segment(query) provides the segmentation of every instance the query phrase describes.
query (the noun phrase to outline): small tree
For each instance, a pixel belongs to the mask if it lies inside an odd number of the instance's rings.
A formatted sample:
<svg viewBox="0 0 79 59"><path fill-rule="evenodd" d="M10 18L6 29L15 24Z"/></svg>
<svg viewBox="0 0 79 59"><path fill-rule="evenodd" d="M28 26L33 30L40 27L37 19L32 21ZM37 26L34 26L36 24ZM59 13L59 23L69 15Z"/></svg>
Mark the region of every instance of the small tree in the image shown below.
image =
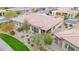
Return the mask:
<svg viewBox="0 0 79 59"><path fill-rule="evenodd" d="M0 7L0 9L4 9L2 10L7 9L10 7Z"/></svg>
<svg viewBox="0 0 79 59"><path fill-rule="evenodd" d="M70 16L64 15L64 20L68 19L69 17Z"/></svg>
<svg viewBox="0 0 79 59"><path fill-rule="evenodd" d="M38 12L38 9L33 8L32 11L33 13Z"/></svg>
<svg viewBox="0 0 79 59"><path fill-rule="evenodd" d="M22 26L22 27L24 31L28 31L30 28L30 23L29 25L28 21L24 21L23 25Z"/></svg>
<svg viewBox="0 0 79 59"><path fill-rule="evenodd" d="M18 14L14 11L11 11L9 10L5 12L4 15L6 18L10 18L18 16L16 15Z"/></svg>
<svg viewBox="0 0 79 59"><path fill-rule="evenodd" d="M21 14L21 11L16 11L16 12L18 15Z"/></svg>
<svg viewBox="0 0 79 59"><path fill-rule="evenodd" d="M64 24L65 28L68 28L67 24Z"/></svg>
<svg viewBox="0 0 79 59"><path fill-rule="evenodd" d="M11 36L12 35L15 35L15 31L10 31Z"/></svg>
<svg viewBox="0 0 79 59"><path fill-rule="evenodd" d="M44 43L50 45L52 44L53 40L52 35L48 33L44 34Z"/></svg>
<svg viewBox="0 0 79 59"><path fill-rule="evenodd" d="M40 41L42 38L41 34L35 33L37 34L35 34L29 38L31 39L33 43L38 44L40 43Z"/></svg>
<svg viewBox="0 0 79 59"><path fill-rule="evenodd" d="M4 7L4 9L8 9L10 7Z"/></svg>
<svg viewBox="0 0 79 59"><path fill-rule="evenodd" d="M42 44L43 36L41 34L37 33L33 35L30 37L31 42L35 45L33 46L37 48L34 49L37 49L44 50L44 46Z"/></svg>
<svg viewBox="0 0 79 59"><path fill-rule="evenodd" d="M78 12L75 17L75 18L79 17L79 12Z"/></svg>
<svg viewBox="0 0 79 59"><path fill-rule="evenodd" d="M23 27L22 29L21 27L16 30L19 32L23 31Z"/></svg>

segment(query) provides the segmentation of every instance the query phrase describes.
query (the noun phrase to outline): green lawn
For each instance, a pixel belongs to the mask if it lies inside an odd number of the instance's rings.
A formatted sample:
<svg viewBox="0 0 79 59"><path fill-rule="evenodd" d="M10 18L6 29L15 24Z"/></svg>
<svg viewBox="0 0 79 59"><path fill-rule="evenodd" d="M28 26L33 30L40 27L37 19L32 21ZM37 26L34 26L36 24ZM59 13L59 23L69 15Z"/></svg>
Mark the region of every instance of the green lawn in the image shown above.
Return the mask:
<svg viewBox="0 0 79 59"><path fill-rule="evenodd" d="M0 33L0 38L2 38L4 42L5 41L13 50L18 51L30 51L30 49L25 45L21 42L15 38L6 34Z"/></svg>

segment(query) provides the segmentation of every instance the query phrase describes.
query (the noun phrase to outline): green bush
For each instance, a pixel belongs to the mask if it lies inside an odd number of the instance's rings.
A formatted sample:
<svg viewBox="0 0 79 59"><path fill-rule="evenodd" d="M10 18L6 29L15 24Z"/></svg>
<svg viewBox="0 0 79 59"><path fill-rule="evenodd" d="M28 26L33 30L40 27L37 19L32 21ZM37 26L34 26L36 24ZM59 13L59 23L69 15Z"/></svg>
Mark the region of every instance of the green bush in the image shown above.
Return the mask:
<svg viewBox="0 0 79 59"><path fill-rule="evenodd" d="M65 28L68 28L67 24L64 24Z"/></svg>
<svg viewBox="0 0 79 59"><path fill-rule="evenodd" d="M12 35L15 35L15 32L14 31L10 31L11 36Z"/></svg>
<svg viewBox="0 0 79 59"><path fill-rule="evenodd" d="M23 31L23 28L18 28L17 31L19 32Z"/></svg>
<svg viewBox="0 0 79 59"><path fill-rule="evenodd" d="M68 19L69 17L70 16L64 15L64 20Z"/></svg>
<svg viewBox="0 0 79 59"><path fill-rule="evenodd" d="M52 35L48 33L44 34L44 43L50 45L52 44L53 40Z"/></svg>
<svg viewBox="0 0 79 59"><path fill-rule="evenodd" d="M79 17L79 12L78 12L75 17L75 18L78 17Z"/></svg>
<svg viewBox="0 0 79 59"><path fill-rule="evenodd" d="M18 15L22 13L20 11L16 11L16 12Z"/></svg>
<svg viewBox="0 0 79 59"><path fill-rule="evenodd" d="M33 8L32 11L32 12L36 13L34 12L38 12L38 9Z"/></svg>
<svg viewBox="0 0 79 59"><path fill-rule="evenodd" d="M42 35L37 33L35 34L34 35L30 37L31 41L36 44L39 44L42 36L40 36Z"/></svg>

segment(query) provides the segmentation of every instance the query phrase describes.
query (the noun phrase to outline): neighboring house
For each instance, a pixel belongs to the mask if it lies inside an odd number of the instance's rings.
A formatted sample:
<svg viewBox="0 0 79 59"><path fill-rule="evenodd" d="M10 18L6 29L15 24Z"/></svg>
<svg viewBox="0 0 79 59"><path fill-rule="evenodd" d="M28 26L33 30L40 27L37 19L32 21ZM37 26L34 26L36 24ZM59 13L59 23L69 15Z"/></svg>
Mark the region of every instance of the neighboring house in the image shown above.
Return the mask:
<svg viewBox="0 0 79 59"><path fill-rule="evenodd" d="M68 7L63 8L65 7L59 7L61 8L56 9L58 10L52 11L52 15L55 17L58 17L66 15L70 17L70 18L74 18L78 11Z"/></svg>
<svg viewBox="0 0 79 59"><path fill-rule="evenodd" d="M79 51L79 30L77 29L73 29L75 28L69 30L65 30L57 33L54 33L55 37L55 43L65 50L72 51Z"/></svg>
<svg viewBox="0 0 79 59"><path fill-rule="evenodd" d="M16 21L18 25L22 26L21 25L21 22L22 24L24 20L27 20L31 26L30 27L31 31L34 33L39 33L52 32L54 31L62 25L64 21L63 18L54 18L50 16L38 14L32 14L34 13L27 15L23 15L22 17L22 15L17 17L12 20L15 21Z"/></svg>
<svg viewBox="0 0 79 59"><path fill-rule="evenodd" d="M30 13L32 8L28 7L29 8L25 7L12 7L14 8L10 8L6 10L18 11L22 13L20 14L29 14Z"/></svg>
<svg viewBox="0 0 79 59"><path fill-rule="evenodd" d="M53 11L58 9L58 7L48 7L49 10Z"/></svg>
<svg viewBox="0 0 79 59"><path fill-rule="evenodd" d="M38 12L36 13L45 14L49 13L49 9L48 8L40 7L39 9L38 7Z"/></svg>
<svg viewBox="0 0 79 59"><path fill-rule="evenodd" d="M64 25L65 23L67 26L67 28L72 28L76 26L76 23L79 21L76 19L68 19L64 21Z"/></svg>
<svg viewBox="0 0 79 59"><path fill-rule="evenodd" d="M52 15L52 11L55 10L57 10L57 7L41 7L39 8L38 9L38 13L48 15Z"/></svg>

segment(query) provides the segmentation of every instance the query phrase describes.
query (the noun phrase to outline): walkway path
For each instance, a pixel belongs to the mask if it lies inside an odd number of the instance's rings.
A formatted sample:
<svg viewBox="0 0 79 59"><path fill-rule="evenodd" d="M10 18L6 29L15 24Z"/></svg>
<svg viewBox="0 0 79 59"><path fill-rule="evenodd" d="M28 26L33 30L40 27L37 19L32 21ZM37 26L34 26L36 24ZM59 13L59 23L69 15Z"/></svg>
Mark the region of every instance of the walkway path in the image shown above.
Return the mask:
<svg viewBox="0 0 79 59"><path fill-rule="evenodd" d="M63 49L56 44L54 43L51 47L52 50L57 51L65 51Z"/></svg>

